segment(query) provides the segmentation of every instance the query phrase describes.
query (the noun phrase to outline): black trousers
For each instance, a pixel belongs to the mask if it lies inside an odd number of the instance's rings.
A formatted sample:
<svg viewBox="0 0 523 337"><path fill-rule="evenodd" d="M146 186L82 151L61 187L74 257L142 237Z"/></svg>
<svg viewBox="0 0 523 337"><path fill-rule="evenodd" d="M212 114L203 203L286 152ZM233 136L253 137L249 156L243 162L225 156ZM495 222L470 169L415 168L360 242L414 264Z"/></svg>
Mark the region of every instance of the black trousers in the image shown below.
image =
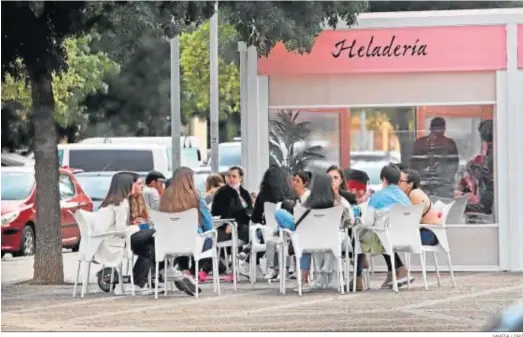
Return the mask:
<svg viewBox="0 0 523 337"><path fill-rule="evenodd" d="M155 267L155 252L153 235L156 231L150 228L150 229L141 230L135 233L131 236L131 248L134 254L138 255L138 258L133 267L133 276L135 285L142 287L147 283L149 271ZM160 268L161 270L163 267L163 262Z"/></svg>

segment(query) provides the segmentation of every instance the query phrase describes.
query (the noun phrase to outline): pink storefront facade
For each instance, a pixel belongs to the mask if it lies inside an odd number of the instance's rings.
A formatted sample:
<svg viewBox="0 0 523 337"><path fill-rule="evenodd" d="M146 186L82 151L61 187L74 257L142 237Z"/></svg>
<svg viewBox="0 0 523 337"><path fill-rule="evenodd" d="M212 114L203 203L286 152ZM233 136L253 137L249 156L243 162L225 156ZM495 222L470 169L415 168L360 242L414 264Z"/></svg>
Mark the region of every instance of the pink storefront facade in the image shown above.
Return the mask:
<svg viewBox="0 0 523 337"><path fill-rule="evenodd" d="M326 146L326 160L331 164L360 168L358 158L366 153L391 153L403 156L410 151L409 144L427 133L428 125L433 117L443 117L447 123L447 136L456 141L462 168L486 147L477 131L480 123L485 120L493 122L494 180L495 196L494 206L486 221L449 225L448 232L454 265L457 270L470 271L523 270L523 174L523 112L523 11L515 9L487 11L455 11L379 14L361 14L355 27L324 31L318 36L310 54L300 55L286 51L283 45L277 45L267 58L258 58L255 49L240 45L242 92L242 163L250 174L247 178L247 186L255 190L263 172L269 165L269 137L270 121L282 111L297 113L314 127L309 141ZM404 126L400 133L398 127L402 122ZM375 172L375 166L367 169Z"/></svg>

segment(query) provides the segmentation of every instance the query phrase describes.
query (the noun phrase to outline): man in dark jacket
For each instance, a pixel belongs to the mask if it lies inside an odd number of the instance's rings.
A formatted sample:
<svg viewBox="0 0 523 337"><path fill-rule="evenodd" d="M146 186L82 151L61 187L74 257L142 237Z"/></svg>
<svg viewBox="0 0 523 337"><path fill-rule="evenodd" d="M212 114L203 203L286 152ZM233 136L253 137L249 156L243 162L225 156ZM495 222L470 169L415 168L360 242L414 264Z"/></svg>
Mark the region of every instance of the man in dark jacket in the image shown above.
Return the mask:
<svg viewBox="0 0 523 337"><path fill-rule="evenodd" d="M455 176L459 168L459 157L457 147L454 141L444 135L446 130L446 123L444 119L440 117L436 117L431 120L430 127L430 132L428 136L422 137L416 140L414 144L411 158L410 167L419 173L421 180L421 186L428 194L446 198L452 198L455 184Z"/></svg>

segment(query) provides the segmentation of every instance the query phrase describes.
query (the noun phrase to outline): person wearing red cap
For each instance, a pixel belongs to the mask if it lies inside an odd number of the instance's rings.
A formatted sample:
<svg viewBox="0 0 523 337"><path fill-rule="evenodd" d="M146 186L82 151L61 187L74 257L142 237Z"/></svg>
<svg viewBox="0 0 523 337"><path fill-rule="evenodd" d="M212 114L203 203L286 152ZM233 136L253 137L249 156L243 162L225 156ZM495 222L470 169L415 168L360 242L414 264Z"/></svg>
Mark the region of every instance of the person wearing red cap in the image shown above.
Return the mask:
<svg viewBox="0 0 523 337"><path fill-rule="evenodd" d="M347 185L348 191L355 195L356 203L359 204L364 202L369 198L367 185L370 179L366 172L359 170L353 169L345 170L345 175L347 179Z"/></svg>

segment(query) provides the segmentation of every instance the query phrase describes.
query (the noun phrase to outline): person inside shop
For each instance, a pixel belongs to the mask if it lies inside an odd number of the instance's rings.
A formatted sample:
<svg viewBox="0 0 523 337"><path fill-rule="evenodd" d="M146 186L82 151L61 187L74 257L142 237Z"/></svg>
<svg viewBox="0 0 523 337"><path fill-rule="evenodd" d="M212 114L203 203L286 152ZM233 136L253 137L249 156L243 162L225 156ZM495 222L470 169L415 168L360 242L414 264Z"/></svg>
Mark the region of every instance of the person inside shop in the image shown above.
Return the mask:
<svg viewBox="0 0 523 337"><path fill-rule="evenodd" d="M445 136L446 128L446 121L441 117L434 117L430 123L430 131L429 135L419 138L414 142L410 164L410 167L420 173L421 184L426 192L430 195L446 198L452 198L455 184L455 177L459 167L459 156L456 144L452 139Z"/></svg>

